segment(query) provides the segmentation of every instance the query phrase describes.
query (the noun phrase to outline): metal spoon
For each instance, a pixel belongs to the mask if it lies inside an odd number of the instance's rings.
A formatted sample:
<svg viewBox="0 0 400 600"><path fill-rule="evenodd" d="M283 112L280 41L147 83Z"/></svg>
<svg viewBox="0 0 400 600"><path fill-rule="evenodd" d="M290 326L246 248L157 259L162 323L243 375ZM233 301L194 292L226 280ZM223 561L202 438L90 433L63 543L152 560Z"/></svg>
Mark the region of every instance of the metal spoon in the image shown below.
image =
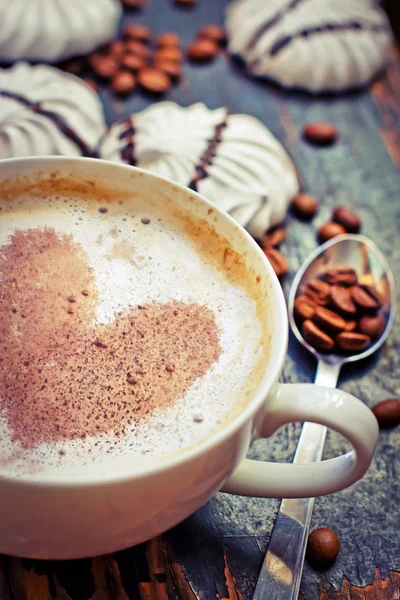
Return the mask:
<svg viewBox="0 0 400 600"><path fill-rule="evenodd" d="M393 324L395 315L395 285L393 275L385 259L372 241L361 235L349 235L337 236L316 249L301 267L294 280L290 292L288 308L290 325L296 337L318 360L318 366L314 383L335 388L342 364L364 359L369 356L381 346L388 336ZM344 264L355 269L360 283L374 285L382 297L382 313L386 318L386 327L380 338L362 353L349 356L334 354L321 354L305 341L294 320L293 307L299 286L303 286L308 280L316 278L325 270ZM252 600L296 600L299 592L303 566L312 513L314 498L306 499L283 499L276 520L262 568ZM294 458L295 463L315 462L321 460L326 434L326 427L311 423L304 423Z"/></svg>

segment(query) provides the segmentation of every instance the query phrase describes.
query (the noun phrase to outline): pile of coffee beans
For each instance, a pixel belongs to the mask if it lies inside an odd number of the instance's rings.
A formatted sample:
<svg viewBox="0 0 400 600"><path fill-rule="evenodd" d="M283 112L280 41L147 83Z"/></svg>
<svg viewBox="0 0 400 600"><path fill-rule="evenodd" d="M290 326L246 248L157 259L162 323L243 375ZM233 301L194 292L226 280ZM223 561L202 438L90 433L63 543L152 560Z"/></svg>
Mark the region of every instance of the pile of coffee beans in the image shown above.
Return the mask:
<svg viewBox="0 0 400 600"><path fill-rule="evenodd" d="M116 95L128 96L138 88L154 95L162 95L169 91L182 77L182 66L185 56L179 36L173 32L166 32L154 38L149 28L140 24L131 24L122 31L122 39L113 40L86 57L78 57L64 61L58 65L63 70L81 77L97 92L100 83L109 85ZM226 44L226 34L223 28L215 24L210 24L200 29L195 40L189 45L186 55L189 60L196 63L204 63L213 60L222 50ZM144 6L137 0L124 0L123 5L133 10Z"/></svg>
<svg viewBox="0 0 400 600"><path fill-rule="evenodd" d="M66 70L82 77L96 90L98 82L108 83L115 93L122 96L126 96L130 94L138 87L152 94L162 94L166 92L180 79L182 70L181 66L184 56L181 47L179 38L175 33L167 32L153 39L150 29L143 25L133 24L126 27L123 31L121 40L115 40L104 46L88 56L70 60L60 66Z"/></svg>
<svg viewBox="0 0 400 600"><path fill-rule="evenodd" d="M323 352L337 352L343 354L353 354L362 352L381 336L386 326L386 318L381 312L382 303L379 292L372 286L359 283L355 270L346 266L337 266L322 273L319 278L310 280L301 290L294 303L294 314L296 322L306 341L317 350Z"/></svg>
<svg viewBox="0 0 400 600"><path fill-rule="evenodd" d="M289 269L288 263L286 258L278 249L285 240L286 238L286 232L283 226L277 226L269 229L258 241L264 253L268 259L275 273L280 280L288 273Z"/></svg>

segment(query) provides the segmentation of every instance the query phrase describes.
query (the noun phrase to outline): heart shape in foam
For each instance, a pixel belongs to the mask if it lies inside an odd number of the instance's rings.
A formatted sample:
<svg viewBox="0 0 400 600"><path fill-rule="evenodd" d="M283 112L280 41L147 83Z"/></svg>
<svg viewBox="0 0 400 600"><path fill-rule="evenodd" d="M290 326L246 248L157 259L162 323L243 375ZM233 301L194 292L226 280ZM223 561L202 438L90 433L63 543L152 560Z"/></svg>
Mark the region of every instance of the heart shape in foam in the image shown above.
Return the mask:
<svg viewBox="0 0 400 600"><path fill-rule="evenodd" d="M16 230L0 255L0 316L1 320L0 411L5 415L14 440L18 441L25 447L33 447L43 442L56 442L111 433L117 437L122 435L140 419L146 418L155 411L167 408L184 395L196 379L205 375L221 354L217 325L211 309L194 303L187 304L173 300L167 303L151 303L145 306L131 306L127 311L116 314L112 322L102 326L96 320L97 294L94 273L82 248L69 236L57 233L53 228Z"/></svg>

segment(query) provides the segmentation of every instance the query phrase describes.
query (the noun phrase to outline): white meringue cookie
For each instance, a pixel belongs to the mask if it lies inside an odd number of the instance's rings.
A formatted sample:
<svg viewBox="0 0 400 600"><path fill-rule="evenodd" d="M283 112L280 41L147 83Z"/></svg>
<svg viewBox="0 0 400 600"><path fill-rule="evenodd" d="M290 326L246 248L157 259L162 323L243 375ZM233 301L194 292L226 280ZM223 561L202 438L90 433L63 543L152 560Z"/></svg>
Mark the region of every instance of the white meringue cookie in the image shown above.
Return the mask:
<svg viewBox="0 0 400 600"><path fill-rule="evenodd" d="M32 66L22 62L9 69L0 69L0 159L19 156L52 155L90 156L106 128L102 107L97 94L79 78L65 73L53 67L42 65Z"/></svg>
<svg viewBox="0 0 400 600"><path fill-rule="evenodd" d="M25 59L29 60L54 62L80 54L86 54L115 36L121 11L121 5L119 0L0 0L0 60L11 61Z"/></svg>
<svg viewBox="0 0 400 600"><path fill-rule="evenodd" d="M150 171L196 190L232 216L255 236L261 235L268 227L281 221L285 216L288 204L298 190L298 182L294 165L282 146L261 122L249 115L230 115L225 108L210 110L201 102L185 109L172 102L163 102L151 106L143 111L115 123L101 141L99 154L103 158L114 161L122 161Z"/></svg>
<svg viewBox="0 0 400 600"><path fill-rule="evenodd" d="M229 48L232 54L239 55L245 60L249 73L273 80L288 88L299 88L314 92L336 92L365 85L385 66L386 52L393 39L387 16L375 0L237 0L228 6L226 14L226 24L229 40Z"/></svg>

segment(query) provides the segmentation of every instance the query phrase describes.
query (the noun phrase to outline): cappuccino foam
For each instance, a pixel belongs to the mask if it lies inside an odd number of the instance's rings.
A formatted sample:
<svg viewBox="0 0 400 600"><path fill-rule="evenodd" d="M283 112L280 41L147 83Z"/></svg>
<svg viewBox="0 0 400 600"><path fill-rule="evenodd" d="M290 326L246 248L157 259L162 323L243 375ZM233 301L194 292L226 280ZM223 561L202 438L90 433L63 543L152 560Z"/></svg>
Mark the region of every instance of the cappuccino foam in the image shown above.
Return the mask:
<svg viewBox="0 0 400 600"><path fill-rule="evenodd" d="M186 221L157 203L135 197L104 204L61 194L39 199L26 194L5 204L0 213L0 316L1 320L0 405L0 473L16 476L25 474L68 475L106 474L164 457L201 442L222 426L249 395L249 382L262 357L262 329L255 302L248 290L205 254L188 230Z"/></svg>

